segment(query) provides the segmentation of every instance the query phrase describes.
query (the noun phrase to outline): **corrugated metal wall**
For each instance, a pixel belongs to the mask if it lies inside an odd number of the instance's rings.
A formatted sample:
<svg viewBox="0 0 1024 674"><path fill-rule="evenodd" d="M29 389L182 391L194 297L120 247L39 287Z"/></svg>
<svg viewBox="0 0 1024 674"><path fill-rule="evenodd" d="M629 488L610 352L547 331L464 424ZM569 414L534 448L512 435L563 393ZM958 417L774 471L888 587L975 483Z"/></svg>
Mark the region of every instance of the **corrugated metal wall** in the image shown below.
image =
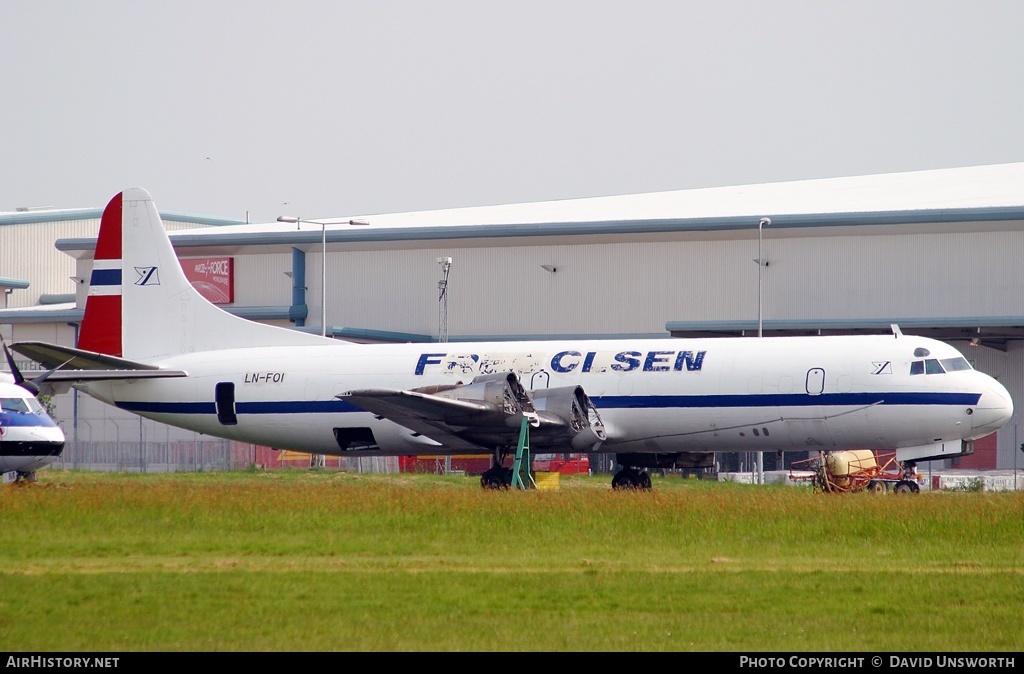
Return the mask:
<svg viewBox="0 0 1024 674"><path fill-rule="evenodd" d="M1024 231L1007 232L966 232L939 234L786 238L767 242L765 257L770 264L764 271L765 295L764 314L776 318L936 317L957 316L1024 316L1024 273L1019 256L1024 249Z"/></svg>
<svg viewBox="0 0 1024 674"><path fill-rule="evenodd" d="M55 242L60 239L96 237L99 226L99 218L89 219L5 225L0 227L0 276L30 281L28 289L16 289L8 297L7 308L20 308L38 305L41 296L51 294L57 295L77 293L78 287L72 277L87 278L82 276L74 258L56 249ZM200 226L192 223L164 222L167 230L193 229ZM4 308L1 299L0 308Z"/></svg>
<svg viewBox="0 0 1024 674"><path fill-rule="evenodd" d="M454 248L329 253L327 313L332 324L437 335L439 265L435 259L446 256L454 258L448 284L450 335L665 333L665 322L681 316L743 318L756 309L756 265L751 261L750 242L680 242ZM319 301L319 268L314 256L309 256L310 311ZM554 266L555 272L546 271L541 265Z"/></svg>
<svg viewBox="0 0 1024 674"><path fill-rule="evenodd" d="M234 256L234 305L242 307L251 306L287 306L291 304L292 279L285 274L292 271L291 254L263 254ZM319 274L316 281L319 287Z"/></svg>
<svg viewBox="0 0 1024 674"><path fill-rule="evenodd" d="M76 275L75 262L72 258L54 247L56 239L95 236L99 223L98 219L90 219L38 224L21 224L0 226L0 275L30 281L29 288L14 290L8 297L8 308L17 308L37 305L42 294L67 294L76 292L75 282L69 278Z"/></svg>
<svg viewBox="0 0 1024 674"><path fill-rule="evenodd" d="M757 238L742 240L636 242L608 244L498 246L328 253L328 320L330 324L436 335L439 268L436 257L453 257L448 287L448 334L453 335L665 333L665 323L674 320L703 321L754 319L757 315ZM1024 316L1024 267L1017 259L1024 248L1024 231L941 234L766 238L763 245L763 319L819 319L984 316ZM307 256L310 316L319 316L319 255ZM552 265L557 271L549 273L541 265Z"/></svg>

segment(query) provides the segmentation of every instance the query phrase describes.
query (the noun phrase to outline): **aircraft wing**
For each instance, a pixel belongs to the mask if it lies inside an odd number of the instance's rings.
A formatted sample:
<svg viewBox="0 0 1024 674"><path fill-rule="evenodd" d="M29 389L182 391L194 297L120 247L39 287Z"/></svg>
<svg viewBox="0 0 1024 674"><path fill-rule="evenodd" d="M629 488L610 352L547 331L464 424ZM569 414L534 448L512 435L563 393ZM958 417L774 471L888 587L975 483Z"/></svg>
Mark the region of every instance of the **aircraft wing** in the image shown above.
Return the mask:
<svg viewBox="0 0 1024 674"><path fill-rule="evenodd" d="M186 371L164 369L154 365L84 350L41 342L22 342L11 345L11 349L51 370L44 380L49 383L65 383L121 379L144 379L187 376Z"/></svg>
<svg viewBox="0 0 1024 674"><path fill-rule="evenodd" d="M364 389L342 393L335 397L436 441L448 448L456 450L487 451L487 446L467 438L467 429L479 429L492 426L499 414L503 419L505 415L484 402L452 399L410 390L386 389Z"/></svg>

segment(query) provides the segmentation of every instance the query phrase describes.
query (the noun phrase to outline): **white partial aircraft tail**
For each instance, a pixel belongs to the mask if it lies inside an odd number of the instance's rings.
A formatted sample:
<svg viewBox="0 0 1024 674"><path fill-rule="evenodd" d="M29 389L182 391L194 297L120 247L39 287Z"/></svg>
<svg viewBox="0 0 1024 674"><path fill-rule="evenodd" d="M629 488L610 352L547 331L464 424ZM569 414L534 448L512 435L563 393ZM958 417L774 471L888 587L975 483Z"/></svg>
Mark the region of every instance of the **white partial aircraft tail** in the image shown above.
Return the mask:
<svg viewBox="0 0 1024 674"><path fill-rule="evenodd" d="M230 314L205 299L186 278L164 228L158 212L148 192L140 188L131 188L113 197L103 211L78 348L139 361L153 361L183 353L253 346L293 346L333 343L331 339L279 327L256 323Z"/></svg>

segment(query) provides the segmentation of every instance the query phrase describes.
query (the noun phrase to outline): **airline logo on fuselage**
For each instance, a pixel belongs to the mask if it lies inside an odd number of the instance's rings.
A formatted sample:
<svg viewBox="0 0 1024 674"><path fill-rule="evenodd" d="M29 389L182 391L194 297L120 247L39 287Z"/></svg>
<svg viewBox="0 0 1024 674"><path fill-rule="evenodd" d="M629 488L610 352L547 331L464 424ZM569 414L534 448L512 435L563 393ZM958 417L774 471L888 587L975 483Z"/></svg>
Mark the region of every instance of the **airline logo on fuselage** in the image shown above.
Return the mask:
<svg viewBox="0 0 1024 674"><path fill-rule="evenodd" d="M450 372L463 375L474 374L490 374L504 371L523 372L535 372L545 370L557 373L650 372L694 372L702 369L706 351L686 351L664 350L640 351L629 350L614 352L563 350L549 357L541 354L522 353L512 354L432 353L422 353L418 358L414 371L415 376L439 372Z"/></svg>

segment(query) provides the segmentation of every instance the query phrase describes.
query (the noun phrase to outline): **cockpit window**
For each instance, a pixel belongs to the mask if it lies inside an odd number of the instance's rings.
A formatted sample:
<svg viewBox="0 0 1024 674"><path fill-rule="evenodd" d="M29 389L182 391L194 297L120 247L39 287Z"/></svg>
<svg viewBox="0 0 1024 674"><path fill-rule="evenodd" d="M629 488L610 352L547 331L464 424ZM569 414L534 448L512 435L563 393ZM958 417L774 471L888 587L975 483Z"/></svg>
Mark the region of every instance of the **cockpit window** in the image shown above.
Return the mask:
<svg viewBox="0 0 1024 674"><path fill-rule="evenodd" d="M971 370L972 368L968 361L962 357L956 357L939 360L935 359L929 359L916 361L912 361L910 365L910 375L929 374L938 374L948 372L967 370Z"/></svg>
<svg viewBox="0 0 1024 674"><path fill-rule="evenodd" d="M950 372L966 370L971 370L972 368L968 361L963 357L956 357L939 360L946 372Z"/></svg>
<svg viewBox="0 0 1024 674"><path fill-rule="evenodd" d="M17 398L0 398L0 411L22 413L22 414L29 413L30 409L27 399Z"/></svg>

